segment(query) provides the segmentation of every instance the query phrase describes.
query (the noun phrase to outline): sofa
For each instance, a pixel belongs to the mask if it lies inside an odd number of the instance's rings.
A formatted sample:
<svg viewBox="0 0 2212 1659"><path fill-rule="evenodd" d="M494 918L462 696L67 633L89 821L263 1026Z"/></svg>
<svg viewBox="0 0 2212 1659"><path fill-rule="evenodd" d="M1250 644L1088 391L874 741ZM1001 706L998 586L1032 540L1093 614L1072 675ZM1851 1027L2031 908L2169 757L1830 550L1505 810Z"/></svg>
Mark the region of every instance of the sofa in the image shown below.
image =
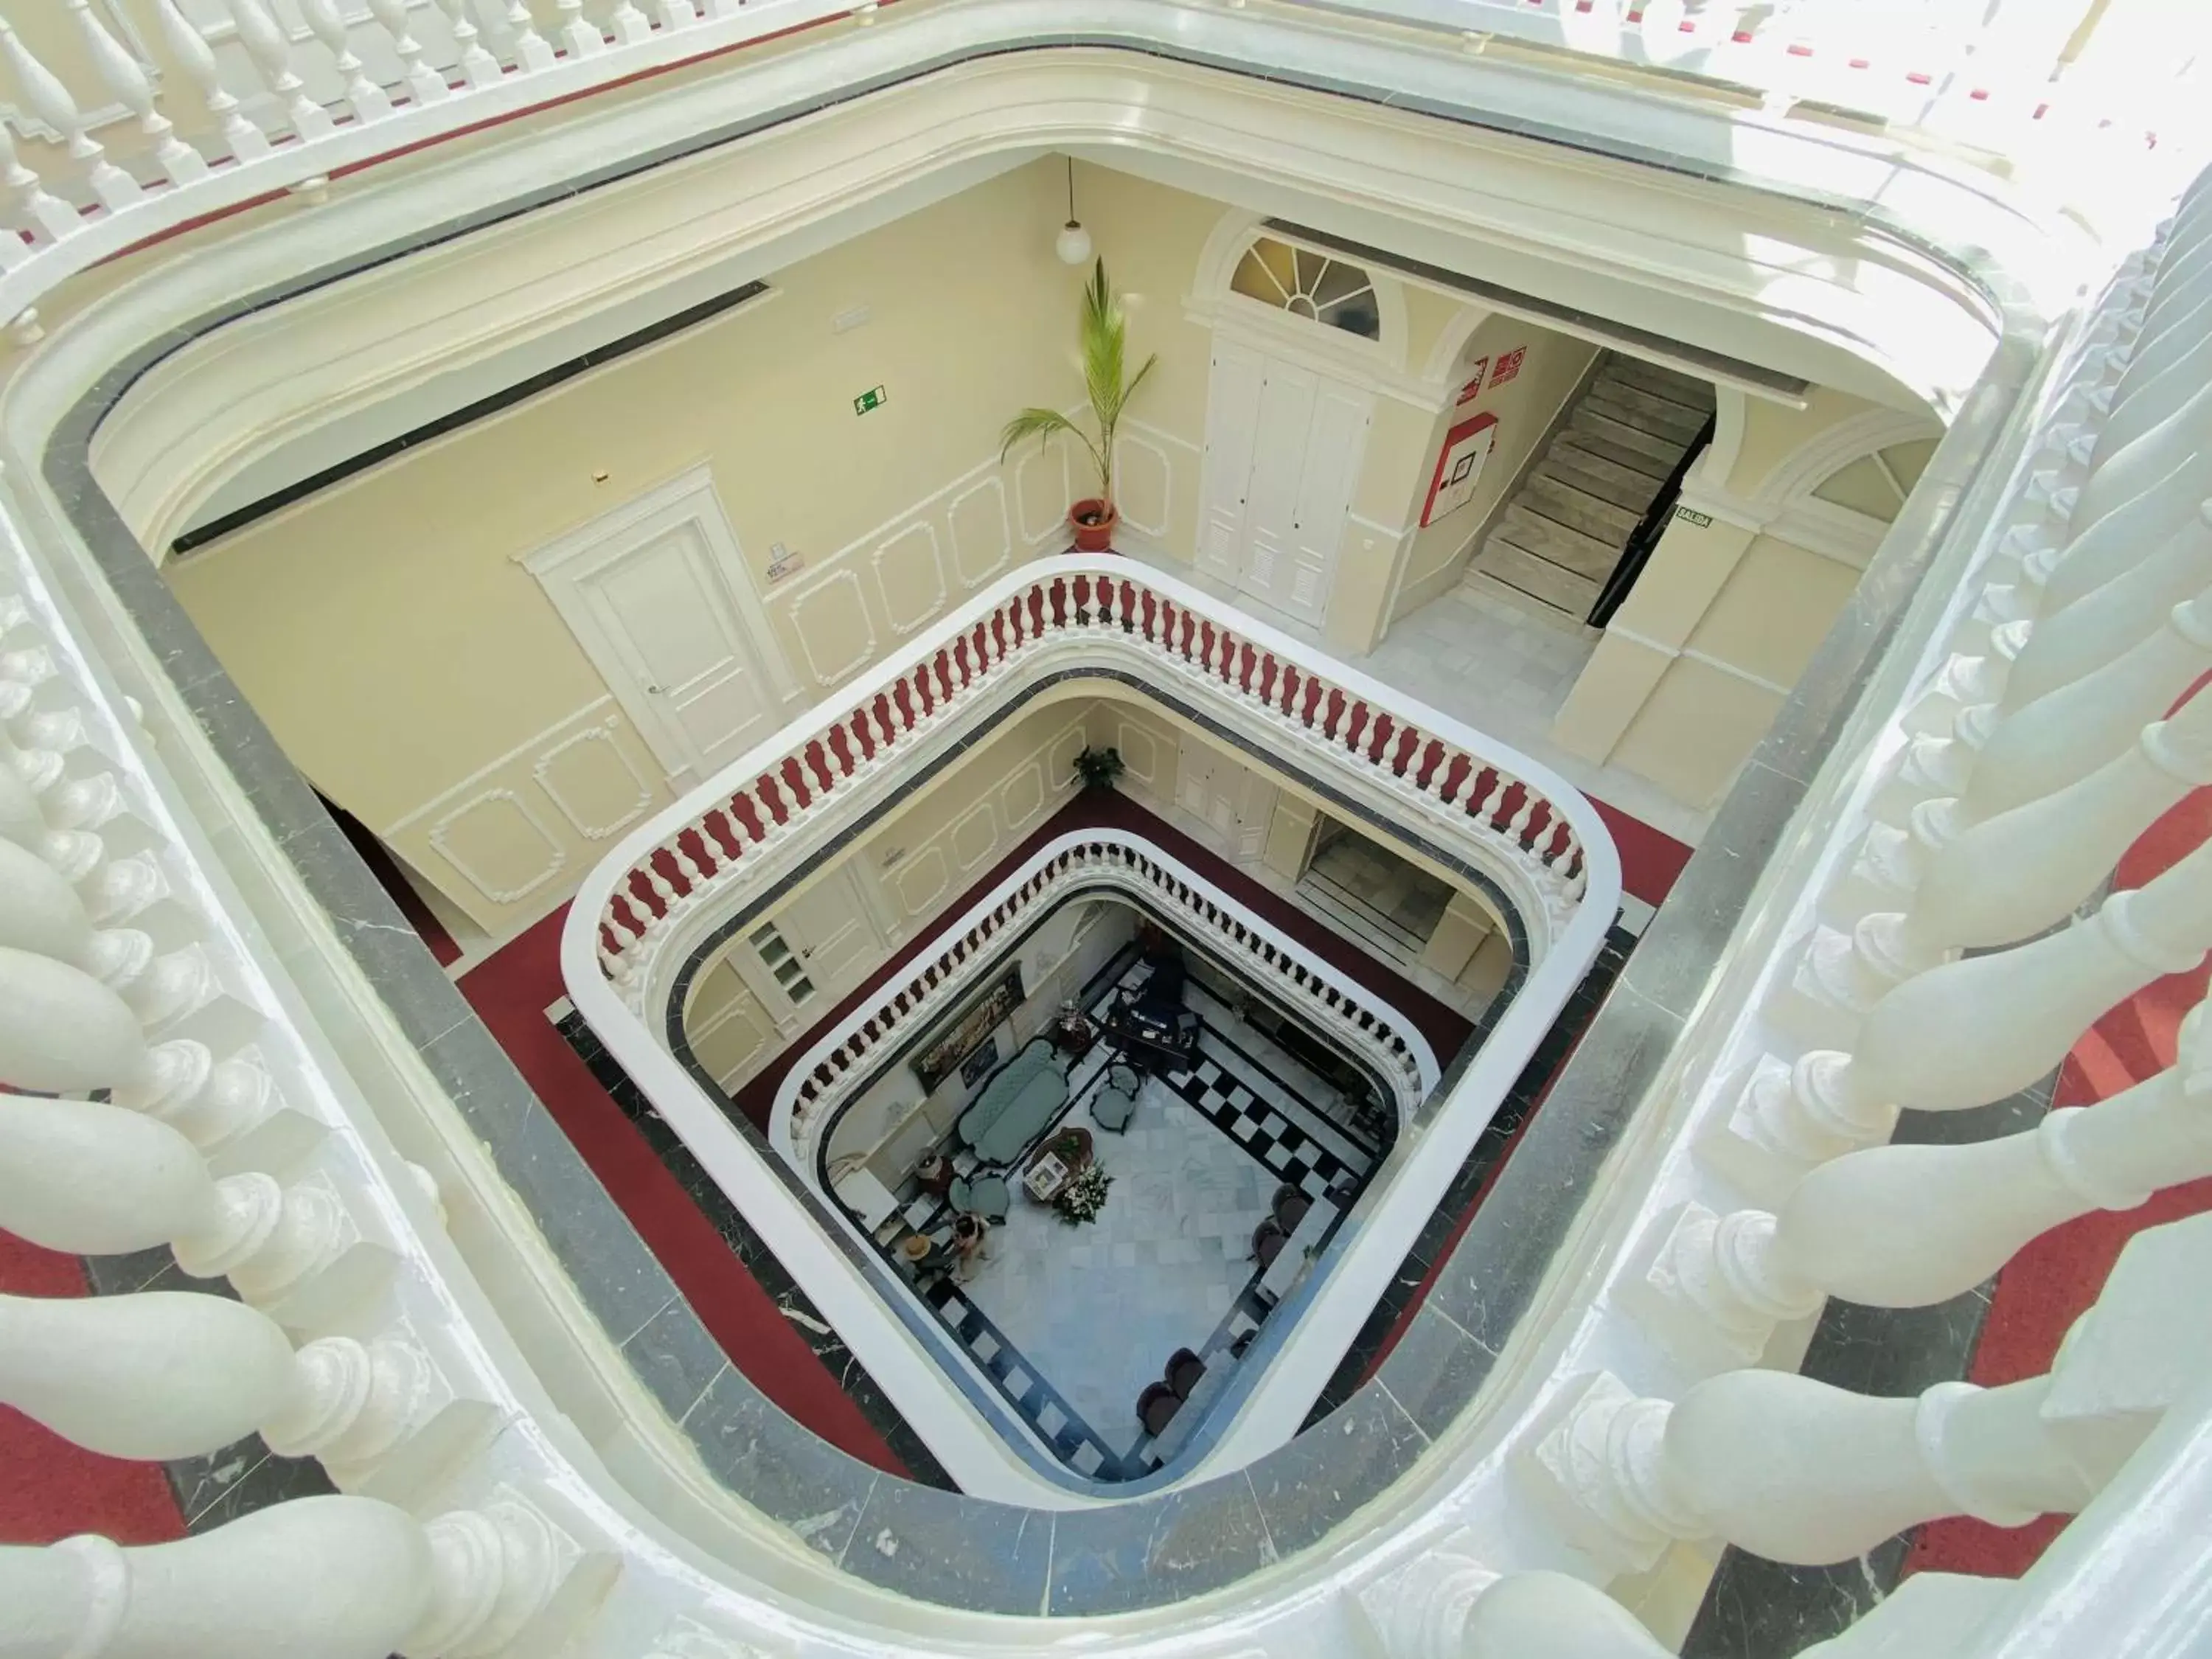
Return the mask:
<svg viewBox="0 0 2212 1659"><path fill-rule="evenodd" d="M1067 1102L1070 1091L1055 1053L1049 1043L1040 1038L1030 1042L988 1082L963 1113L957 1125L957 1138L986 1164L1006 1165L1051 1122Z"/></svg>

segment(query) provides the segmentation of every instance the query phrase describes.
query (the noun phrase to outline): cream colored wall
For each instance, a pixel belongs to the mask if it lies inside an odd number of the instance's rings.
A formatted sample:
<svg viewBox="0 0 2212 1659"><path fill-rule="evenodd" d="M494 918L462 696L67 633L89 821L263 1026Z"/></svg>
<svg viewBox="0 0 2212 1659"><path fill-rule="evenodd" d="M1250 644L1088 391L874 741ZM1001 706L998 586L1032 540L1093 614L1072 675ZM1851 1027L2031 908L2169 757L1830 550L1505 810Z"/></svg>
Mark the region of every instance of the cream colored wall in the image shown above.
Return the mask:
<svg viewBox="0 0 2212 1659"><path fill-rule="evenodd" d="M1053 259L1048 233L1060 216L1059 169L1041 161L775 275L777 295L629 357L301 503L170 568L178 596L295 761L331 798L392 840L469 915L495 933L552 907L596 858L622 800L659 805L666 791L637 736L617 719L603 739L559 748L611 712L605 684L517 558L704 460L744 551L735 580L757 597L805 702L854 674L1013 562L1058 544L1069 487L1057 453L996 464L997 428L1021 404L1072 404L1080 394L1071 356L1079 276ZM1195 470L1163 445L1170 466L1139 454L1127 467L1132 516L1192 492L1172 471ZM805 568L773 586L765 574L776 543L804 557ZM555 750L554 785L581 810L563 813L534 774ZM851 398L880 383L886 405L856 418ZM831 319L865 304L872 320L839 335Z"/></svg>
<svg viewBox="0 0 2212 1659"><path fill-rule="evenodd" d="M1729 493L1747 499L1755 496L1784 462L1835 426L1881 407L1869 401L1826 387L1814 386L1808 392L1805 409L1796 410L1761 399L1747 399L1741 442L1724 483Z"/></svg>
<svg viewBox="0 0 2212 1659"><path fill-rule="evenodd" d="M1617 764L1650 781L1687 805L1702 808L1716 803L1765 732L1859 579L1856 568L1722 520L1703 527L1679 516L1671 523L1644 574L1610 626L1555 720L1552 735L1572 753L1595 763Z"/></svg>
<svg viewBox="0 0 2212 1659"><path fill-rule="evenodd" d="M1855 564L1795 543L1766 526L1791 507L1777 495L1777 477L1808 447L1877 406L1846 394L1814 387L1802 411L1754 399L1746 404L1741 445L1721 486L1700 477L1684 490L1683 508L1711 520L1703 525L1678 509L1627 601L1616 614L1555 720L1551 735L1571 752L1595 763L1616 764L1652 781L1689 806L1716 805L1765 733L1860 578Z"/></svg>
<svg viewBox="0 0 2212 1659"><path fill-rule="evenodd" d="M1402 519L1413 530L1389 621L1395 621L1456 584L1492 517L1551 432L1564 407L1579 388L1597 355L1597 347L1511 318L1493 316L1483 321L1460 355L1455 382L1477 357L1494 364L1500 355L1524 346L1527 353L1519 375L1499 388L1486 388L1470 404L1449 407L1431 423L1422 453L1425 463ZM1451 427L1479 413L1497 416L1498 437L1472 500L1457 511L1425 527L1418 525L1437 459Z"/></svg>

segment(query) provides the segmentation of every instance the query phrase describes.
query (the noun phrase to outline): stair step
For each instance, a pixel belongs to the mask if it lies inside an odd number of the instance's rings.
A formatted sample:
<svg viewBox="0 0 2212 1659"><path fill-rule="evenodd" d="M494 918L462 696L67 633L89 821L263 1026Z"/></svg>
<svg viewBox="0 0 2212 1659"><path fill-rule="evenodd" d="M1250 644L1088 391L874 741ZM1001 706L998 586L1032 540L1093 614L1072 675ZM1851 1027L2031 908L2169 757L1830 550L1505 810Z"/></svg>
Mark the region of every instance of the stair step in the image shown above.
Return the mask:
<svg viewBox="0 0 2212 1659"><path fill-rule="evenodd" d="M1698 411L1702 416L1712 413L1715 404L1714 390L1710 383L1659 365L1632 357L1613 356L1597 378L1616 378L1636 388Z"/></svg>
<svg viewBox="0 0 2212 1659"><path fill-rule="evenodd" d="M1480 576L1510 588L1517 594L1552 608L1570 621L1579 623L1595 603L1600 585L1492 537L1472 566L1471 577ZM1480 586L1471 580L1468 585Z"/></svg>
<svg viewBox="0 0 2212 1659"><path fill-rule="evenodd" d="M1577 488L1636 514L1639 519L1657 496L1664 479L1607 457L1572 433L1563 432L1553 443L1535 470L1535 476L1555 476Z"/></svg>
<svg viewBox="0 0 2212 1659"><path fill-rule="evenodd" d="M1575 485L1572 482L1547 472L1541 465L1529 474L1515 500L1534 507L1547 518L1621 549L1641 521L1642 514L1614 504Z"/></svg>
<svg viewBox="0 0 2212 1659"><path fill-rule="evenodd" d="M1540 512L1517 501L1510 505L1490 532L1490 541L1502 541L1593 581L1603 581L1621 557L1622 547L1543 515Z"/></svg>
<svg viewBox="0 0 2212 1659"><path fill-rule="evenodd" d="M1625 422L1587 398L1576 407L1569 418L1568 429L1582 441L1601 441L1601 453L1612 459L1637 465L1662 479L1669 475L1686 447L1686 443Z"/></svg>
<svg viewBox="0 0 2212 1659"><path fill-rule="evenodd" d="M1607 383L1601 376L1587 392L1582 404L1639 429L1668 436L1680 448L1687 447L1705 423L1705 415L1620 383Z"/></svg>

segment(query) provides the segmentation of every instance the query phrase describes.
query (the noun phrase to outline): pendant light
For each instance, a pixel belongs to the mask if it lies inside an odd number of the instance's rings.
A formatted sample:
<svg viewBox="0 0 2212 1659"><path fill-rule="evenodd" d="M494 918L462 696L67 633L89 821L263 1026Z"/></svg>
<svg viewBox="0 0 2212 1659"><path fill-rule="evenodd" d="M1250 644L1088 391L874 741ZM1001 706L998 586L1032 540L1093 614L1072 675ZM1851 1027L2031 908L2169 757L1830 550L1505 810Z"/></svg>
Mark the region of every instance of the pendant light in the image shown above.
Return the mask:
<svg viewBox="0 0 2212 1659"><path fill-rule="evenodd" d="M1082 266L1091 259L1093 246L1091 235L1075 216L1072 155L1067 160L1067 176L1069 217L1055 240L1055 252L1060 261L1071 266Z"/></svg>

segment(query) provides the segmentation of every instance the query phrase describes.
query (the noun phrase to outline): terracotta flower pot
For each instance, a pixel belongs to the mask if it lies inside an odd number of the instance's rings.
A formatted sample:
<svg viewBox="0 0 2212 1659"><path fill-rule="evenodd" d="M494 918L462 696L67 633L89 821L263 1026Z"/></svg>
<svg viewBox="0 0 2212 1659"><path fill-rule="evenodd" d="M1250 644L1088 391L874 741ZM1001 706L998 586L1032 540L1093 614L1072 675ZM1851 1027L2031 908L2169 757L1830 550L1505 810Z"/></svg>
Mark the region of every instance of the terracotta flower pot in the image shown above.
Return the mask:
<svg viewBox="0 0 2212 1659"><path fill-rule="evenodd" d="M1110 550L1113 535L1118 522L1118 510L1094 497L1076 501L1070 510L1069 518L1073 534L1076 550L1091 554Z"/></svg>

